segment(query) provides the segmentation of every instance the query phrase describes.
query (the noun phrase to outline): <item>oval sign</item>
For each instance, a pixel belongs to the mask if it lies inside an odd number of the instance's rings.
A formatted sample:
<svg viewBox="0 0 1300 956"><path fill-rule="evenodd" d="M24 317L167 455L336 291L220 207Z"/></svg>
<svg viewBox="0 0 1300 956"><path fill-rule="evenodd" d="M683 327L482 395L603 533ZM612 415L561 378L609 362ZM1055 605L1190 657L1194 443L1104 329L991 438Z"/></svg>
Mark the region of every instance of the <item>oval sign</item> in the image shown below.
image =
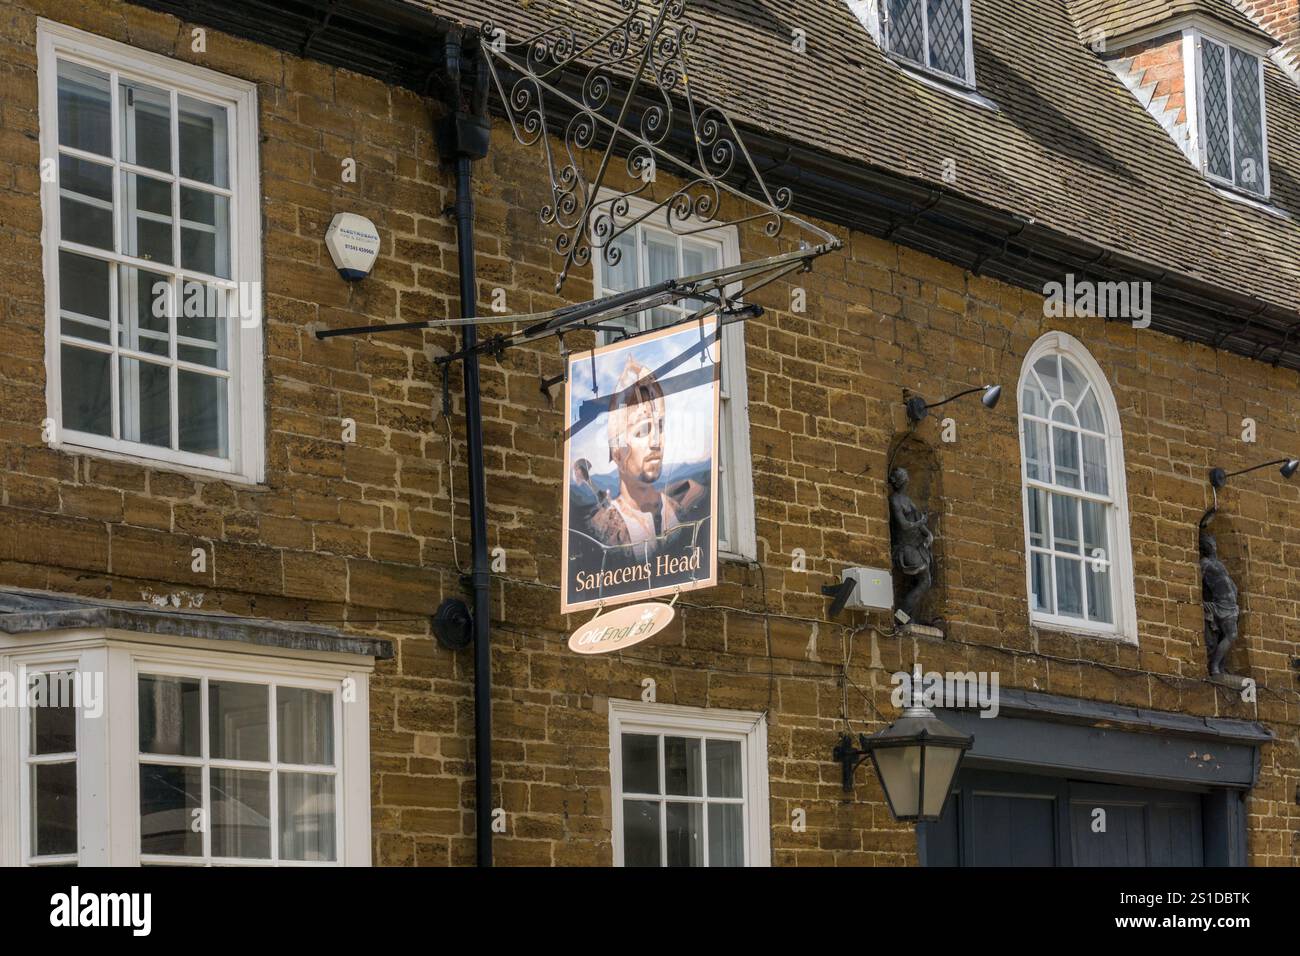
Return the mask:
<svg viewBox="0 0 1300 956"><path fill-rule="evenodd" d="M571 650L581 654L603 654L623 649L647 640L667 627L675 618L675 609L669 605L653 602L649 602L621 607L600 615L574 631L568 642Z"/></svg>

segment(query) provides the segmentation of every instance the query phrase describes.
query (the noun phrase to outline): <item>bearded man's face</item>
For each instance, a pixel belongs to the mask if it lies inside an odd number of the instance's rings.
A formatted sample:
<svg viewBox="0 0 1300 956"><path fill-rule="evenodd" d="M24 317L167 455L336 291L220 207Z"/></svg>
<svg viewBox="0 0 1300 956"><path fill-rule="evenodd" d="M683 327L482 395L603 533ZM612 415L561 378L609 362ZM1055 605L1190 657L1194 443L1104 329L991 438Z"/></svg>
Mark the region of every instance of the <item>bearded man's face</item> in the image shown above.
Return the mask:
<svg viewBox="0 0 1300 956"><path fill-rule="evenodd" d="M656 402L642 402L628 408L628 419L625 437L626 443L619 466L621 472L644 483L651 484L658 480L662 472L662 458L664 418L655 416Z"/></svg>

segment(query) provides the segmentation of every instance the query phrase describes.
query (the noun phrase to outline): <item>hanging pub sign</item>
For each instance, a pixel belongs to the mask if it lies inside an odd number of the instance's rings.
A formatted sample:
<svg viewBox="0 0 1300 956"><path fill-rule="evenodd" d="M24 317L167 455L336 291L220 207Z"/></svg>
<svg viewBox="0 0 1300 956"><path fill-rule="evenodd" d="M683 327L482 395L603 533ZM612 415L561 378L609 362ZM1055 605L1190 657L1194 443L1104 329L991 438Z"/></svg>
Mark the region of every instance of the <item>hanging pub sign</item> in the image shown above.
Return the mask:
<svg viewBox="0 0 1300 956"><path fill-rule="evenodd" d="M667 627L675 617L674 605L655 602L647 602L618 608L608 614L602 613L574 631L568 642L570 649L579 654L602 654L624 649L649 639Z"/></svg>
<svg viewBox="0 0 1300 956"><path fill-rule="evenodd" d="M562 613L640 601L660 595L714 586L717 578L718 424L720 391L720 330L715 317L699 322L685 323L567 357Z"/></svg>

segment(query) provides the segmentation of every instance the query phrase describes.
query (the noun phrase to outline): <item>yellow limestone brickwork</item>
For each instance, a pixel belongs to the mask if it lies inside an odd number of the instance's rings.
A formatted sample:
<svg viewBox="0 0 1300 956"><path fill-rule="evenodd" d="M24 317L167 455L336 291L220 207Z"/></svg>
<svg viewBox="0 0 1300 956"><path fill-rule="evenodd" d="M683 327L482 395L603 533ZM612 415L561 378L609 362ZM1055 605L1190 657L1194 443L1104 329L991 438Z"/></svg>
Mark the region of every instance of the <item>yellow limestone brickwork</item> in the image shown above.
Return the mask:
<svg viewBox="0 0 1300 956"><path fill-rule="evenodd" d="M1256 704L1205 681L1195 529L1211 465L1242 466L1300 451L1298 375L1117 322L1043 319L1043 299L883 240L837 228L846 249L754 298L769 311L745 327L759 563L724 563L718 588L683 596L673 628L626 653L597 658L573 656L563 642L579 619L558 614L562 419L537 384L562 368L554 341L485 361L482 372L490 547L504 549L506 571L492 576L494 796L506 819L495 846L499 864L609 864L612 860L607 700L639 698L644 677L656 680L659 702L767 712L773 860L776 865L903 865L917 862L913 828L893 823L868 769L847 797L830 754L846 707L855 730L875 730L894 716L889 675L919 660L927 671L998 671L1002 685L1184 713L1259 719L1276 732L1248 802L1251 863L1297 864L1300 698L1290 665L1300 631L1300 487L1264 471L1226 491L1220 538L1230 537L1245 611L1232 669L1259 682ZM448 433L431 358L454 346L453 335L415 332L317 342L314 329L458 314L455 231L445 212L452 180L437 161L433 102L364 77L208 30L205 53L191 51L191 24L119 2L0 0L0 484L0 584L130 600L181 589L205 593L205 608L289 620L330 620L395 641L396 658L377 667L372 694L373 839L377 864L468 864L474 859L472 656L437 647L426 619L443 597L457 595L469 539L460 373ZM38 15L258 83L264 253L266 482L254 487L47 448L40 435L46 411L35 37ZM1027 603L1015 386L1026 350L1051 328L1084 342L1115 389L1123 429L1140 636L1136 646L1031 628ZM861 614L830 621L820 589L846 564L888 565L885 449L903 427L902 388L937 398L990 380L1008 387L997 411L953 405L958 441L935 444L942 467L943 596L948 620L942 641L884 636ZM511 312L552 308L555 258L535 214L547 185L538 153L516 146L498 122L488 159L475 166L480 309L502 288ZM326 224L342 209L370 216L383 238L377 269L364 283L343 283L323 246ZM789 247L742 228L741 254L753 259ZM589 269L569 280L565 302L592 296ZM209 550L207 572L191 573L191 548ZM1242 418L1256 419L1258 442L1242 443ZM806 290L806 312L791 312L793 286ZM342 442L342 418L357 421L356 443ZM356 159L357 182L341 180L343 159ZM792 571L795 548L807 554L807 571ZM791 828L796 808L806 813L806 830Z"/></svg>

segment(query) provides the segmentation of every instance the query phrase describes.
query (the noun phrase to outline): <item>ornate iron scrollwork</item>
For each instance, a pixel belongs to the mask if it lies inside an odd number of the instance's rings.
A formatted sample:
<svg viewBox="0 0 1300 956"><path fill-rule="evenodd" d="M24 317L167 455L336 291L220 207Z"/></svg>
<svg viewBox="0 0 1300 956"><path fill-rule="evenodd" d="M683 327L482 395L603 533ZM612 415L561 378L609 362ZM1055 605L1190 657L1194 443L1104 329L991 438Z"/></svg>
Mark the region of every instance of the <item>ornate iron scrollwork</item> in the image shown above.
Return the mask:
<svg viewBox="0 0 1300 956"><path fill-rule="evenodd" d="M839 243L829 233L788 213L793 196L788 188L769 189L728 114L719 107L698 104L691 87L687 55L698 34L694 25L684 19L686 0L619 0L623 18L585 42L572 27L556 25L518 41L490 22L482 26L482 45L493 81L517 141L527 146L541 144L549 171L551 195L540 211L541 221L554 230L554 250L565 259L555 285L558 293L573 268L588 265L597 249L611 267L622 260L618 240L639 223L662 214L675 234L689 235L757 220L770 238L778 236L788 221L825 242ZM741 198L756 211L720 220L725 195ZM683 183L668 195L656 196L653 187L661 169ZM629 184L626 188L608 191L608 177L621 156ZM693 155L676 154L669 149L675 123L683 126L677 141L693 143ZM596 171L589 177L579 156L590 149L600 153ZM747 193L730 184L738 173L751 187ZM632 197L641 197L651 204L633 211ZM561 139L560 156L548 132ZM561 130L552 125L569 116ZM566 78L571 91L559 88Z"/></svg>

